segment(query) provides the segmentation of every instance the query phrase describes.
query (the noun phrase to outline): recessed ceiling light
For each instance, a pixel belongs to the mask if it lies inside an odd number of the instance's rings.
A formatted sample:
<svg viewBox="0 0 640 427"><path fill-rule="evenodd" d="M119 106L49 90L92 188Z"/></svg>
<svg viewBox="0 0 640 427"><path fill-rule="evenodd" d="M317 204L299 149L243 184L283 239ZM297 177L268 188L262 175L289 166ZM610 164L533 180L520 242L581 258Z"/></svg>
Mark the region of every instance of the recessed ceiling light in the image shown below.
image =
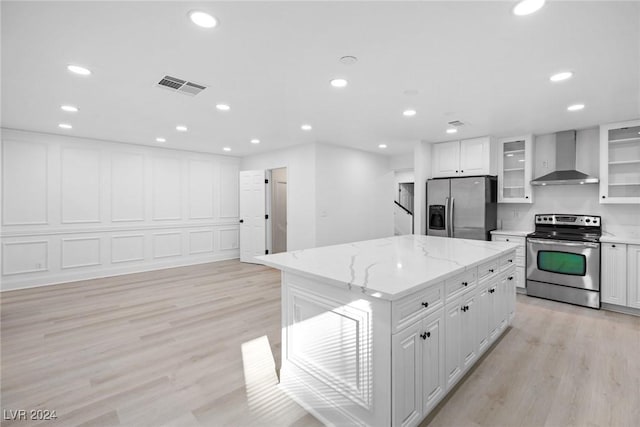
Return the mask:
<svg viewBox="0 0 640 427"><path fill-rule="evenodd" d="M176 125L176 130L181 132L185 132L189 130L188 129L186 126L182 125L178 125L177 127Z"/></svg>
<svg viewBox="0 0 640 427"><path fill-rule="evenodd" d="M229 147L225 147L224 146L223 151L228 152L232 151L231 150L231 148Z"/></svg>
<svg viewBox="0 0 640 427"><path fill-rule="evenodd" d="M331 82L330 82L333 87L339 88L343 88L347 86L348 84L347 79L338 78L331 80Z"/></svg>
<svg viewBox="0 0 640 427"><path fill-rule="evenodd" d="M543 7L545 3L545 0L522 0L513 8L513 12L515 15L522 16L531 14L537 11Z"/></svg>
<svg viewBox="0 0 640 427"><path fill-rule="evenodd" d="M446 133L451 134L457 133L457 129L453 128L450 128L446 130Z"/></svg>
<svg viewBox="0 0 640 427"><path fill-rule="evenodd" d="M156 142L162 143L166 142L166 139L161 137L157 137L159 138L156 138Z"/></svg>
<svg viewBox="0 0 640 427"><path fill-rule="evenodd" d="M578 111L584 109L585 105L583 104L573 104L575 105L571 105L568 107L567 108L568 111Z"/></svg>
<svg viewBox="0 0 640 427"><path fill-rule="evenodd" d="M72 125L64 123L60 123L58 126L59 128L66 129L72 129Z"/></svg>
<svg viewBox="0 0 640 427"><path fill-rule="evenodd" d="M405 116L408 117L412 117L416 115L417 114L416 110L410 109L408 109L403 112L404 117Z"/></svg>
<svg viewBox="0 0 640 427"><path fill-rule="evenodd" d="M513 153L509 153L505 155L508 157L512 157L515 155Z"/></svg>
<svg viewBox="0 0 640 427"><path fill-rule="evenodd" d="M385 144L380 144L379 143L378 148L383 149L387 148L387 145Z"/></svg>
<svg viewBox="0 0 640 427"><path fill-rule="evenodd" d="M90 75L91 71L88 69L84 67L76 65L69 65L68 64L67 69L72 72L79 75Z"/></svg>
<svg viewBox="0 0 640 427"><path fill-rule="evenodd" d="M301 127L301 129L305 131L309 131L312 130L312 126L308 124L303 124Z"/></svg>
<svg viewBox="0 0 640 427"><path fill-rule="evenodd" d="M565 71L567 72L560 72L550 76L550 81L554 82L558 82L569 79L573 76L573 73L569 71Z"/></svg>
<svg viewBox="0 0 640 427"><path fill-rule="evenodd" d="M521 162L525 162L525 160L524 159L520 159L517 161Z"/></svg>
<svg viewBox="0 0 640 427"><path fill-rule="evenodd" d="M70 105L63 105L60 107L63 111L70 112L78 112L78 108L74 106Z"/></svg>
<svg viewBox="0 0 640 427"><path fill-rule="evenodd" d="M217 109L222 111L226 111L230 110L230 106L226 104L217 104L216 107Z"/></svg>
<svg viewBox="0 0 640 427"><path fill-rule="evenodd" d="M217 24L216 18L209 14L201 11L192 11L189 13L189 17L193 23L201 27L206 28L214 28Z"/></svg>
<svg viewBox="0 0 640 427"><path fill-rule="evenodd" d="M253 144L259 144L260 142L260 140L258 139L251 139L250 143L251 142Z"/></svg>

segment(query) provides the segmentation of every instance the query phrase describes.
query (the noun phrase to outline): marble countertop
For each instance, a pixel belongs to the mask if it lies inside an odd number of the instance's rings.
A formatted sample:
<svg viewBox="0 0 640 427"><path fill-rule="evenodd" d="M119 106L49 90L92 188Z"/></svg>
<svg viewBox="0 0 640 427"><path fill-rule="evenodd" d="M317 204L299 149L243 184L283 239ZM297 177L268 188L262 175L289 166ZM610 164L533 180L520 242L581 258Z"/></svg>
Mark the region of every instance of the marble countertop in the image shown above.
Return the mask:
<svg viewBox="0 0 640 427"><path fill-rule="evenodd" d="M299 274L338 286L357 288L369 295L389 300L395 300L450 277L476 265L514 250L518 246L511 243L470 240L418 235L405 235L379 239L255 257L260 261L269 266L282 270Z"/></svg>
<svg viewBox="0 0 640 427"><path fill-rule="evenodd" d="M605 243L610 243L633 244L640 245L640 232L628 231L629 232L621 231L610 232L608 231L603 231L600 242Z"/></svg>
<svg viewBox="0 0 640 427"><path fill-rule="evenodd" d="M491 231L491 234L502 235L509 235L514 236L525 237L529 234L532 233L532 230L527 231L519 230L495 230Z"/></svg>

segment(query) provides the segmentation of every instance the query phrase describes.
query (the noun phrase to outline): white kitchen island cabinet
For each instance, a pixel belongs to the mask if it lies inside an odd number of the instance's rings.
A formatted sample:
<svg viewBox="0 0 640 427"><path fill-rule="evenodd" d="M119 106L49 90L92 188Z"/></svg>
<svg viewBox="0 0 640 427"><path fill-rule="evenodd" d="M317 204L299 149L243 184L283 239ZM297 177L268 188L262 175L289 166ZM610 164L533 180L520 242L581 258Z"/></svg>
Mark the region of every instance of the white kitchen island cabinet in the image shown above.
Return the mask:
<svg viewBox="0 0 640 427"><path fill-rule="evenodd" d="M412 235L408 235L256 257L265 264L282 270L282 362L279 384L285 392L324 423L341 426L417 426L511 323L515 307L515 269L516 245L504 242L492 242Z"/></svg>

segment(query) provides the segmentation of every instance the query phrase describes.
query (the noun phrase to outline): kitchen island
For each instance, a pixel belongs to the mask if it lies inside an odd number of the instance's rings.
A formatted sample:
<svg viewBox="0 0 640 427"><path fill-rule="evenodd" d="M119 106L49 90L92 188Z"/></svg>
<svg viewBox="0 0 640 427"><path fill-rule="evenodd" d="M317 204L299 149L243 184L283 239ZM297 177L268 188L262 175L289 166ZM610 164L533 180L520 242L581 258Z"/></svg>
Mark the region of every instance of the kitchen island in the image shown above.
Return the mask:
<svg viewBox="0 0 640 427"><path fill-rule="evenodd" d="M257 257L264 264L282 270L282 346L281 387L294 399L323 422L334 425L401 426L417 426L511 323L515 306L514 266L516 244L412 235L407 235Z"/></svg>

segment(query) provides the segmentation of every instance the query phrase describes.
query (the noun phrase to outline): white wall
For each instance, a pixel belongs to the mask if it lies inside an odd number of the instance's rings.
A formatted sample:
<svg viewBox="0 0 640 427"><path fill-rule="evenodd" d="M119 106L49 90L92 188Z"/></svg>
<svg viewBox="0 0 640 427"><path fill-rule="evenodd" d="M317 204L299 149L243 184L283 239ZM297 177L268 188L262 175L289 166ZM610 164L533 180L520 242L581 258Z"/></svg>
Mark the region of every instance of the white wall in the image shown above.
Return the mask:
<svg viewBox="0 0 640 427"><path fill-rule="evenodd" d="M241 170L273 169L283 167L287 168L287 251L316 247L316 229L315 212L316 198L315 182L316 178L315 169L315 144L308 144L282 150L273 151L263 154L245 157L241 161Z"/></svg>
<svg viewBox="0 0 640 427"><path fill-rule="evenodd" d="M602 223L605 231L615 232L622 229L638 229L640 225L640 205L612 205L600 204L598 184L584 185L561 185L533 186L533 204L499 204L498 213L498 225L502 224L502 229L513 230L533 230L534 214L555 213L569 213L598 215L602 216ZM576 167L579 171L599 177L599 132L598 128L577 131L576 158ZM534 138L534 178L555 170L555 134L539 135Z"/></svg>
<svg viewBox="0 0 640 427"><path fill-rule="evenodd" d="M238 160L234 158L182 151L2 129L2 229L0 235L2 254L2 290L92 278L238 257Z"/></svg>
<svg viewBox="0 0 640 427"><path fill-rule="evenodd" d="M426 182L431 176L431 152L431 144L425 142L419 141L414 144L414 176L415 180L414 189L414 234L425 235L427 230L426 221Z"/></svg>
<svg viewBox="0 0 640 427"><path fill-rule="evenodd" d="M321 246L393 236L393 188L394 176L389 164L389 157L368 152L325 144L316 144L316 213L317 217L316 236L316 245Z"/></svg>

